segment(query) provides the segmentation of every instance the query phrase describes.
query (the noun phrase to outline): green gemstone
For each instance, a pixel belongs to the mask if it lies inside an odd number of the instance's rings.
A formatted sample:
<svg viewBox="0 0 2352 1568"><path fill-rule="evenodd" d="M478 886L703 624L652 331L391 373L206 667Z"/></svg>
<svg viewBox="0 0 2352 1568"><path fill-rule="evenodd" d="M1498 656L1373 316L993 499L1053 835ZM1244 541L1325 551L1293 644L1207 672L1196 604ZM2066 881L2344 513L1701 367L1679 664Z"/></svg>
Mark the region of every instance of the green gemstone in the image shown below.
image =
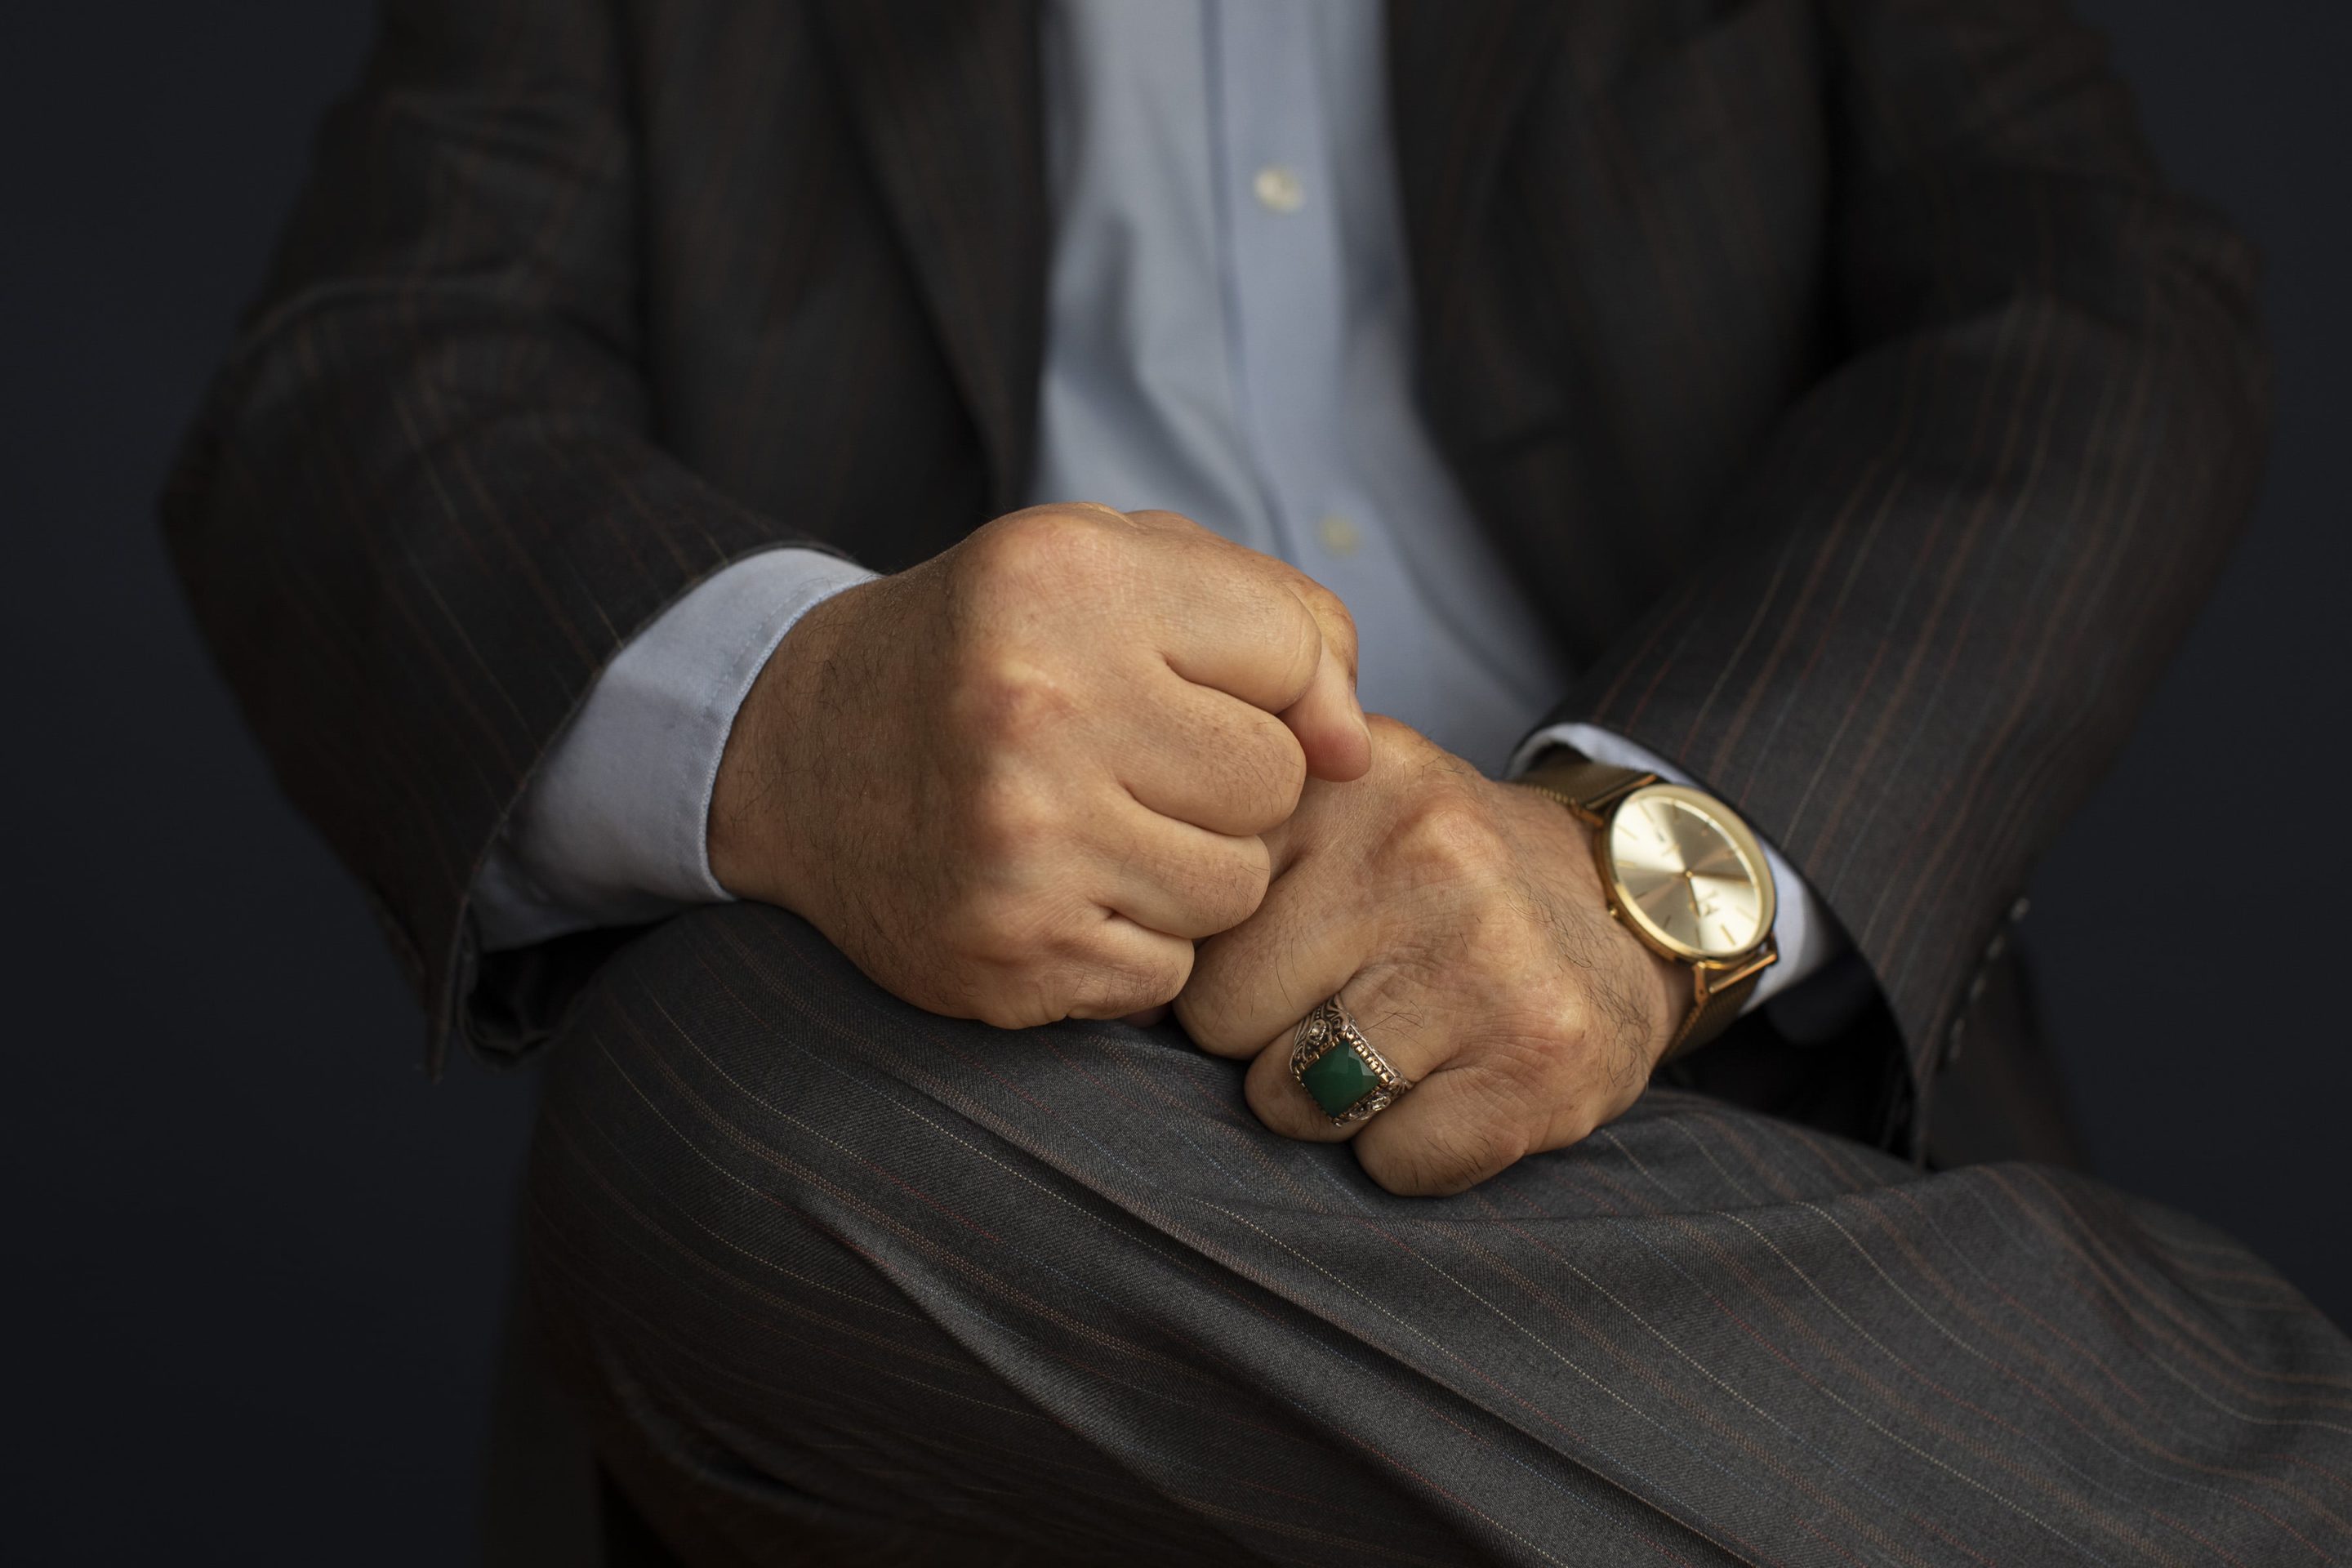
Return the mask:
<svg viewBox="0 0 2352 1568"><path fill-rule="evenodd" d="M1380 1079L1354 1049L1341 1043L1328 1049L1300 1074L1304 1085L1327 1115L1339 1117L1364 1097L1380 1087Z"/></svg>

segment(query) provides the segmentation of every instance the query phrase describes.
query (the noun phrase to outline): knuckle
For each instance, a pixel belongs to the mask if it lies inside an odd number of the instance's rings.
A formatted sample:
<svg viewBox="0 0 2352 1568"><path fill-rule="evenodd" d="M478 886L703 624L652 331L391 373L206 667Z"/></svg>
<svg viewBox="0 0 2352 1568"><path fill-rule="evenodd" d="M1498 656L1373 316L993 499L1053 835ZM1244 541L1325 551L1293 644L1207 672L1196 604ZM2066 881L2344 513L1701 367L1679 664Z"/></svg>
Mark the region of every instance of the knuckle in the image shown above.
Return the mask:
<svg viewBox="0 0 2352 1568"><path fill-rule="evenodd" d="M1262 903L1270 882L1270 858L1262 841L1251 837L1198 858L1184 868L1180 884L1182 900L1199 930L1192 934L1205 938L1228 931L1244 922Z"/></svg>
<svg viewBox="0 0 2352 1568"><path fill-rule="evenodd" d="M1540 1038L1545 1055L1555 1059L1576 1051L1590 1038L1593 1025L1592 1005L1584 986L1572 977L1559 972L1557 953L1538 950L1528 954L1520 974L1534 977L1519 979L1507 1005L1508 1033L1513 1037Z"/></svg>
<svg viewBox="0 0 2352 1568"><path fill-rule="evenodd" d="M1151 988L1150 1005L1171 1005L1188 984L1197 959L1197 949L1192 943L1181 942L1169 944L1163 959L1156 967Z"/></svg>
<svg viewBox="0 0 2352 1568"><path fill-rule="evenodd" d="M1030 957L984 959L980 966L985 977L970 988L971 1016L997 1028L1014 1029L1034 1027L1065 1016L1066 1009L1044 967Z"/></svg>
<svg viewBox="0 0 2352 1568"><path fill-rule="evenodd" d="M1190 518L1178 512L1157 509L1147 509L1126 514L1136 524L1157 530L1180 531L1197 534L1208 534L1223 542L1222 536L1214 535Z"/></svg>
<svg viewBox="0 0 2352 1568"><path fill-rule="evenodd" d="M1272 870L1271 852L1262 839L1250 836L1234 843L1228 860L1230 910L1233 924L1242 923L1260 907L1271 885Z"/></svg>
<svg viewBox="0 0 2352 1568"><path fill-rule="evenodd" d="M1367 723L1377 746L1400 763L1418 752L1432 749L1433 744L1410 726L1388 715L1377 713L1367 713Z"/></svg>
<svg viewBox="0 0 2352 1568"><path fill-rule="evenodd" d="M1033 508L999 518L971 535L957 550L967 593L960 606L971 613L1008 603L1060 605L1098 587L1124 552L1133 550L1137 534L1125 516L1108 508L1090 504L1057 504Z"/></svg>
<svg viewBox="0 0 2352 1568"><path fill-rule="evenodd" d="M1385 715L1367 712L1366 720L1372 743L1372 766L1366 782L1376 782L1381 790L1408 801L1433 794L1433 784L1457 785L1454 760L1414 729Z"/></svg>
<svg viewBox="0 0 2352 1568"><path fill-rule="evenodd" d="M1066 995L1064 1009L1057 1016L1114 1017L1173 1002L1182 989L1192 966L1189 944L1172 943L1149 956L1126 956L1078 963L1062 969L1057 988Z"/></svg>
<svg viewBox="0 0 2352 1568"><path fill-rule="evenodd" d="M1338 595L1319 582L1307 578L1301 590L1317 616L1320 633L1350 670L1355 668L1358 642L1357 628L1351 613Z"/></svg>
<svg viewBox="0 0 2352 1568"><path fill-rule="evenodd" d="M1554 1073L1570 1064L1590 1060L1600 1034L1593 1013L1581 993L1570 990L1559 994L1550 1006L1542 1023L1549 1037L1545 1055Z"/></svg>
<svg viewBox="0 0 2352 1568"><path fill-rule="evenodd" d="M1244 831L1258 832L1280 824L1295 813L1307 777L1306 753L1292 732L1275 717L1253 710L1238 721L1243 730L1233 744L1221 749L1227 798L1234 802L1237 822L1247 823Z"/></svg>
<svg viewBox="0 0 2352 1568"><path fill-rule="evenodd" d="M1026 750L1059 731L1081 708L1076 693L1053 671L1032 660L992 649L976 652L968 659L956 690L951 715L961 732L982 752L998 752Z"/></svg>
<svg viewBox="0 0 2352 1568"><path fill-rule="evenodd" d="M1507 861L1507 850L1492 819L1463 793L1448 787L1428 792L1416 807L1408 814L1397 832L1397 849L1421 879L1449 882L1487 879Z"/></svg>
<svg viewBox="0 0 2352 1568"><path fill-rule="evenodd" d="M1124 518L1106 508L1082 503L1045 505L1009 514L987 525L971 537L975 568L986 575L1007 577L1024 582L1050 582L1085 570L1097 562L1105 546L1114 540L1113 522L1124 523Z"/></svg>
<svg viewBox="0 0 2352 1568"><path fill-rule="evenodd" d="M982 1020L999 1027L1017 1029L1040 1026L1069 1016L1083 999L1074 973L1033 946L1027 952L1010 954L994 962Z"/></svg>
<svg viewBox="0 0 2352 1568"><path fill-rule="evenodd" d="M1193 964L1192 944L1172 940L1133 945L1108 938L1098 910L1076 909L1065 900L993 888L959 898L939 912L931 934L938 972L957 976L958 1011L1004 1029L1032 1027L1070 1017L1109 1018L1171 1003L1184 990Z"/></svg>
<svg viewBox="0 0 2352 1568"><path fill-rule="evenodd" d="M1034 900L1010 890L990 889L970 893L949 903L937 916L937 935L944 948L997 970L1000 978L1015 979L1045 951L1051 924L1050 915Z"/></svg>
<svg viewBox="0 0 2352 1568"><path fill-rule="evenodd" d="M1296 596L1300 590L1292 584L1290 640L1286 667L1287 683L1293 686L1297 693L1303 694L1311 683L1320 665L1326 646L1323 630L1304 598Z"/></svg>

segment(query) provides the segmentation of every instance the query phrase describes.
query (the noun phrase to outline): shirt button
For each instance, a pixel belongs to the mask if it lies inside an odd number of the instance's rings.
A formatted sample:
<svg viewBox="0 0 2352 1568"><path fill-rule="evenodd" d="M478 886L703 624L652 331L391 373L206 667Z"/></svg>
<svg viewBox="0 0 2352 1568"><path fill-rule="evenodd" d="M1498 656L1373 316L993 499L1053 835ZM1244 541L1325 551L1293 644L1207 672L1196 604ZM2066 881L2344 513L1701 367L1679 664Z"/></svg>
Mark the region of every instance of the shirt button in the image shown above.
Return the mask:
<svg viewBox="0 0 2352 1568"><path fill-rule="evenodd" d="M1357 527L1347 518L1337 513L1328 513L1322 518L1318 526L1318 536L1325 549L1334 555L1343 557L1352 555L1360 545L1360 535Z"/></svg>
<svg viewBox="0 0 2352 1568"><path fill-rule="evenodd" d="M1303 186L1296 172L1284 164L1269 164L1257 172L1253 182L1254 193L1262 205L1276 215L1287 215L1298 211L1304 201Z"/></svg>

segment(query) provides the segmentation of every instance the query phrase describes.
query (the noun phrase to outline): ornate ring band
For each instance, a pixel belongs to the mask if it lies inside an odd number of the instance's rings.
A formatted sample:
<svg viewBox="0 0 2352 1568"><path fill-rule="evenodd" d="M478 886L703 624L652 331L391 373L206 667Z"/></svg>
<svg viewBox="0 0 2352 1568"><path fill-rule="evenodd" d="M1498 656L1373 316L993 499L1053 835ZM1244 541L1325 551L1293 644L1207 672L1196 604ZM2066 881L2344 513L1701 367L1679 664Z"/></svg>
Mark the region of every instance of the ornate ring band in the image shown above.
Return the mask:
<svg viewBox="0 0 2352 1568"><path fill-rule="evenodd" d="M1389 1107L1412 1086L1371 1045L1336 994L1316 1006L1296 1028L1291 1062L1293 1077L1337 1127L1365 1121Z"/></svg>

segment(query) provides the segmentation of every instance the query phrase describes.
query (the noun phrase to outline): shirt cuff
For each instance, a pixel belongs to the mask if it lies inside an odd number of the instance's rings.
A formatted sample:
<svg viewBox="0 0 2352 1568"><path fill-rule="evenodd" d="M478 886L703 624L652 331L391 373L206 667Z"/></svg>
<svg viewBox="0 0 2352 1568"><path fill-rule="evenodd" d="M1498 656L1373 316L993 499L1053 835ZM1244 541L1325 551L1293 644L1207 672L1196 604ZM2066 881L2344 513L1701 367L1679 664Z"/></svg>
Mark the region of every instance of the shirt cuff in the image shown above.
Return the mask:
<svg viewBox="0 0 2352 1568"><path fill-rule="evenodd" d="M1743 1006L1745 1014L1821 971L1848 948L1848 941L1811 889L1775 847L1758 835L1774 879L1776 914L1772 931L1780 960L1765 970ZM1544 728L1529 737L1516 752L1505 776L1515 777L1529 769L1541 751L1564 745L1596 762L1652 773L1669 782L1697 787L1696 780L1655 753L1614 731L1582 723L1565 723Z"/></svg>
<svg viewBox="0 0 2352 1568"><path fill-rule="evenodd" d="M799 619L820 602L877 575L829 553L803 548L779 548L733 563L689 592L629 641L610 663L548 755L477 877L472 901L484 951L521 947L577 931L651 921L686 906L730 900L707 860L708 816L717 773L738 710L770 656Z"/></svg>

